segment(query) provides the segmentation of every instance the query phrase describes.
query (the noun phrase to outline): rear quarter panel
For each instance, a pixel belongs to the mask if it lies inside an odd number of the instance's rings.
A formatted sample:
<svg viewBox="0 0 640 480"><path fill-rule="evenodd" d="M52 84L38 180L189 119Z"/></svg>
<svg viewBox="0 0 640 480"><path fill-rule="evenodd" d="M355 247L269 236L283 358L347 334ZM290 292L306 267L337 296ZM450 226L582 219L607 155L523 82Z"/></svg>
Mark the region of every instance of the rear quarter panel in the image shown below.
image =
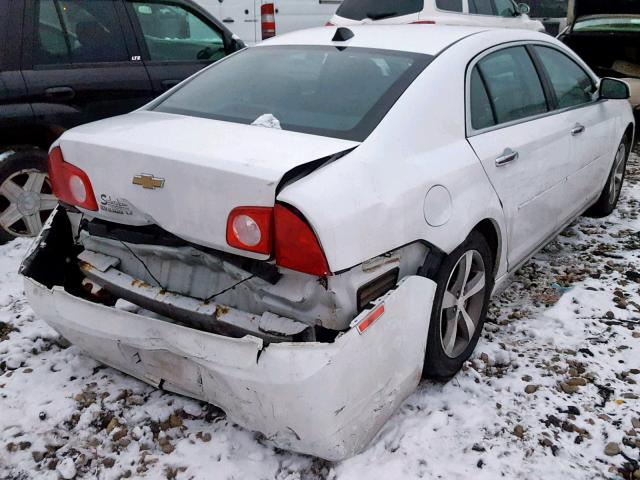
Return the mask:
<svg viewBox="0 0 640 480"><path fill-rule="evenodd" d="M463 242L475 225L486 218L492 220L499 231L505 231L500 203L479 161L466 140L464 90L468 48L458 44L434 61L409 88L367 140L351 154L283 190L277 200L291 204L300 210L315 229L333 271L340 271L404 245L418 241L427 241L449 254ZM425 211L433 207L424 201L428 191L435 185L443 185L450 192L451 204L448 222L439 227L430 226L425 219ZM506 253L502 244L500 258ZM500 261L499 275L504 268Z"/></svg>

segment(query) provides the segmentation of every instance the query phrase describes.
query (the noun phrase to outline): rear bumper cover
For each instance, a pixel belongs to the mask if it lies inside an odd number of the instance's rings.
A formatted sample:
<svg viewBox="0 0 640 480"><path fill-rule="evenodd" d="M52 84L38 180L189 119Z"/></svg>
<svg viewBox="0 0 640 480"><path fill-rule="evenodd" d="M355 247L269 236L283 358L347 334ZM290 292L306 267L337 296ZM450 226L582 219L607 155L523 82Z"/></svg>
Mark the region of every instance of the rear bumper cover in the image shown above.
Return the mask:
<svg viewBox="0 0 640 480"><path fill-rule="evenodd" d="M40 262L48 262L47 246L56 243L50 219L31 253L27 256L28 268L23 268L27 298L36 313L68 340L96 359L152 385L212 403L223 409L231 420L249 429L261 432L279 447L336 461L349 457L363 450L403 400L413 392L420 379L435 288L435 283L423 277L407 277L376 304L384 303L384 314L361 335L356 327L371 311L365 311L354 320L351 328L331 343L273 343L266 346L261 339L251 336L232 338L197 330L162 320L120 310L91 302L70 294L60 285L46 286L27 274Z"/></svg>

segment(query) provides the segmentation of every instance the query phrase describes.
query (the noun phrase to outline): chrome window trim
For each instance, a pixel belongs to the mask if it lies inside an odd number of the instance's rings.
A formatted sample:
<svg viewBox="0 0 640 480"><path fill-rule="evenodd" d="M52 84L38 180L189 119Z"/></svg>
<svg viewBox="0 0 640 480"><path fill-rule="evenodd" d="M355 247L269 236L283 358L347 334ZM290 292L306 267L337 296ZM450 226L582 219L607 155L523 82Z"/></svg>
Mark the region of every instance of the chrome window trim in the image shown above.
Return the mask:
<svg viewBox="0 0 640 480"><path fill-rule="evenodd" d="M467 69L465 75L465 111L466 137L471 138L482 134L491 132L534 121L554 115L558 115L570 111L592 106L605 101L598 99L595 93L592 101L580 105L553 110L540 114L508 122L477 130L472 127L470 94L471 74L476 65L487 56L499 51L510 48L521 46L525 47L530 46L538 46L551 48L563 54L576 63L592 80L595 87L599 87L600 80L584 62L580 58L552 43L545 42L540 40L530 40L526 41L517 41L504 43L490 48L480 53L467 65ZM541 84L544 82L540 79Z"/></svg>

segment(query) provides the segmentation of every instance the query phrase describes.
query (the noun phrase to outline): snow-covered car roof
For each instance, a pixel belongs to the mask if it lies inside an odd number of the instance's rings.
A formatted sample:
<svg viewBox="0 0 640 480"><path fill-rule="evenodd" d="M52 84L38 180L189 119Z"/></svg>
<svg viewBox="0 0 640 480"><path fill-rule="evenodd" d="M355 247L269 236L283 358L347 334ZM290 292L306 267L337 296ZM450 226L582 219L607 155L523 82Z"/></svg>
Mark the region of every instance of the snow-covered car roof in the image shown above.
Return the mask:
<svg viewBox="0 0 640 480"><path fill-rule="evenodd" d="M353 32L354 36L345 42L334 42L333 38L338 27L323 27L298 31L275 37L257 46L290 45L327 45L382 49L412 52L430 55L436 55L453 44L467 37L481 33L494 34L500 37L501 41L505 41L505 35L511 37L510 40L540 39L543 34L522 30L491 29L465 26L461 27L455 26L411 24L407 25L362 25L346 27Z"/></svg>

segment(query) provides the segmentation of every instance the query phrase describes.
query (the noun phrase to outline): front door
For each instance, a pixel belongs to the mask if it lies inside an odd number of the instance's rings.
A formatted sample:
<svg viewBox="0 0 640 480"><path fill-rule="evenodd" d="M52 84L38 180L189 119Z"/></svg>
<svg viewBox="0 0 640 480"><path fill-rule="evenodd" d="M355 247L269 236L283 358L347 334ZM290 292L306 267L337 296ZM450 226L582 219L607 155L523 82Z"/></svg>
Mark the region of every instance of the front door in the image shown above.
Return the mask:
<svg viewBox="0 0 640 480"><path fill-rule="evenodd" d="M59 127L60 131L84 123L129 112L143 105L152 99L153 95L149 78L142 62L138 60L135 42L122 21L124 13L122 3L112 0L33 0L29 5L25 20L26 40L23 55L23 74L27 89L27 93L37 121Z"/></svg>
<svg viewBox="0 0 640 480"><path fill-rule="evenodd" d="M223 31L198 12L182 3L162 0L153 0L149 1L127 1L129 14L143 51L143 59L152 81L154 92L159 94L173 87L206 66L226 56L229 47Z"/></svg>
<svg viewBox="0 0 640 480"><path fill-rule="evenodd" d="M595 81L579 64L565 53L550 46L536 45L534 49L549 79L550 86L555 99L555 107L566 120L568 127L567 135L571 137L573 146L573 155L572 170L569 175L566 192L567 204L574 206L565 212L566 222L583 211L599 194L609 173L613 161L614 153L610 151L610 136L615 130L615 117L607 112L608 104L598 101L597 88Z"/></svg>
<svg viewBox="0 0 640 480"><path fill-rule="evenodd" d="M537 71L527 49L523 45L495 51L482 58L473 68L469 81L470 116L469 123L469 141L480 160L502 203L508 227L508 257L510 269L515 267L556 231L563 209L563 189L571 166L572 154L571 136L567 134L566 120L554 115L549 115L550 106Z"/></svg>

